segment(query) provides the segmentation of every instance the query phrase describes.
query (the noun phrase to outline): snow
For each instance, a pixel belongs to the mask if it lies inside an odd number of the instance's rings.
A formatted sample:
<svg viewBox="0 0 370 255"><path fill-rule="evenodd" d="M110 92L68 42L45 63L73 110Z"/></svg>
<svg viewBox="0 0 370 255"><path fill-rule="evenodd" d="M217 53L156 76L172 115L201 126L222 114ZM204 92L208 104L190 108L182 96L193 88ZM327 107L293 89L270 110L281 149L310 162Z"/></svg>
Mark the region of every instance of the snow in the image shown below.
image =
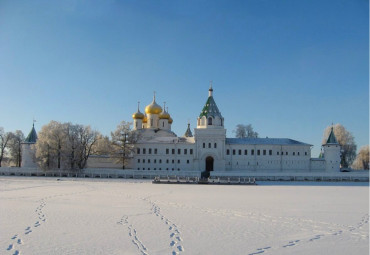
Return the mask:
<svg viewBox="0 0 370 255"><path fill-rule="evenodd" d="M0 177L0 254L263 254L369 254L369 190L368 183L346 183L264 182L256 186L192 185L162 185L143 180L81 179L26 177Z"/></svg>

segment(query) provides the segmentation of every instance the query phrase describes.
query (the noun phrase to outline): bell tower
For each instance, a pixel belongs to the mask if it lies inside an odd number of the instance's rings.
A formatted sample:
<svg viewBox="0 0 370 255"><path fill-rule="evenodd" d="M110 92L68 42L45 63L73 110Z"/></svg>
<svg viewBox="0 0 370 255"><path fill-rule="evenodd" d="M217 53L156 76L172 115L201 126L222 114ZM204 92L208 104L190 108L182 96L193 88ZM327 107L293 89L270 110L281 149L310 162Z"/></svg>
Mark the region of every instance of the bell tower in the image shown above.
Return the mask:
<svg viewBox="0 0 370 255"><path fill-rule="evenodd" d="M200 114L197 119L197 128L194 129L194 136L196 147L195 165L202 171L221 171L225 170L225 150L226 130L224 127L224 119L221 114L213 97L213 93L212 82L208 91L208 98Z"/></svg>

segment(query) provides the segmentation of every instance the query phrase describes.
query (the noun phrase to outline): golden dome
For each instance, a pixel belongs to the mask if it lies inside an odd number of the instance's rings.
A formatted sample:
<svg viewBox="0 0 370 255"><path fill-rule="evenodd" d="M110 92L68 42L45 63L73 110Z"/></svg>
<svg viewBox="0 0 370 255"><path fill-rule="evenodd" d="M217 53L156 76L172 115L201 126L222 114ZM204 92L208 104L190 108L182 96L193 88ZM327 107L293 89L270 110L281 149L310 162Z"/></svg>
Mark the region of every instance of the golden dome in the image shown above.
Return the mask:
<svg viewBox="0 0 370 255"><path fill-rule="evenodd" d="M155 99L155 95L154 95L152 103L145 107L145 112L148 114L160 114L162 111L162 107L156 103Z"/></svg>
<svg viewBox="0 0 370 255"><path fill-rule="evenodd" d="M144 114L139 111L138 111L136 112L132 115L133 120L134 119L144 119Z"/></svg>
<svg viewBox="0 0 370 255"><path fill-rule="evenodd" d="M147 119L148 121L146 114L143 119L143 123L147 123Z"/></svg>
<svg viewBox="0 0 370 255"><path fill-rule="evenodd" d="M159 118L160 119L168 119L170 118L170 114L166 111L165 102L164 104L163 111L160 113Z"/></svg>
<svg viewBox="0 0 370 255"><path fill-rule="evenodd" d="M144 114L140 112L139 108L140 102L138 102L138 107L137 112L135 112L132 116L133 119L142 119L144 118Z"/></svg>
<svg viewBox="0 0 370 255"><path fill-rule="evenodd" d="M169 119L170 117L170 115L166 112L165 111L163 112L159 115L159 119Z"/></svg>
<svg viewBox="0 0 370 255"><path fill-rule="evenodd" d="M168 121L169 124L172 124L173 123L173 119L170 117Z"/></svg>

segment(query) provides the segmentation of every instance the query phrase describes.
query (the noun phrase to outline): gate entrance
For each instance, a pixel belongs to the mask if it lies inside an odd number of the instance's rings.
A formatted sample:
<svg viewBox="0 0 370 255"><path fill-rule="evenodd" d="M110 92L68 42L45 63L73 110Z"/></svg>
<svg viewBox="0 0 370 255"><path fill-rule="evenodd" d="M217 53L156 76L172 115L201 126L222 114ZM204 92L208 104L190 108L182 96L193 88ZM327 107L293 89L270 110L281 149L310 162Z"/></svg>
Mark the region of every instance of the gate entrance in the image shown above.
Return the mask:
<svg viewBox="0 0 370 255"><path fill-rule="evenodd" d="M213 157L209 156L205 159L206 169L206 171L213 171L214 169L214 161Z"/></svg>

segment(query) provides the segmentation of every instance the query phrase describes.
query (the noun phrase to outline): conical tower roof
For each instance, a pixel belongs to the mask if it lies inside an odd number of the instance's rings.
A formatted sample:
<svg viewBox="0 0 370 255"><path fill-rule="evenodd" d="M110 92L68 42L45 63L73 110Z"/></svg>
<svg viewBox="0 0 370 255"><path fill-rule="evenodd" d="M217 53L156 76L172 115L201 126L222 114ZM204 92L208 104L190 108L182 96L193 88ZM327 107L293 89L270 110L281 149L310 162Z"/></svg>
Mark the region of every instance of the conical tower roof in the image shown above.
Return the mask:
<svg viewBox="0 0 370 255"><path fill-rule="evenodd" d="M331 127L331 131L326 142L326 144L338 144L337 140L334 133L333 127Z"/></svg>
<svg viewBox="0 0 370 255"><path fill-rule="evenodd" d="M30 132L24 141L24 143L36 143L37 138L37 134L34 127L34 123L33 126Z"/></svg>
<svg viewBox="0 0 370 255"><path fill-rule="evenodd" d="M184 135L184 137L193 137L193 135L190 128L190 123L188 123L188 126L186 131Z"/></svg>
<svg viewBox="0 0 370 255"><path fill-rule="evenodd" d="M211 84L209 91L209 96L199 116L201 118L204 116L208 118L209 116L214 117L218 116L218 117L222 118L221 112L219 110L215 101L213 97L213 89Z"/></svg>

